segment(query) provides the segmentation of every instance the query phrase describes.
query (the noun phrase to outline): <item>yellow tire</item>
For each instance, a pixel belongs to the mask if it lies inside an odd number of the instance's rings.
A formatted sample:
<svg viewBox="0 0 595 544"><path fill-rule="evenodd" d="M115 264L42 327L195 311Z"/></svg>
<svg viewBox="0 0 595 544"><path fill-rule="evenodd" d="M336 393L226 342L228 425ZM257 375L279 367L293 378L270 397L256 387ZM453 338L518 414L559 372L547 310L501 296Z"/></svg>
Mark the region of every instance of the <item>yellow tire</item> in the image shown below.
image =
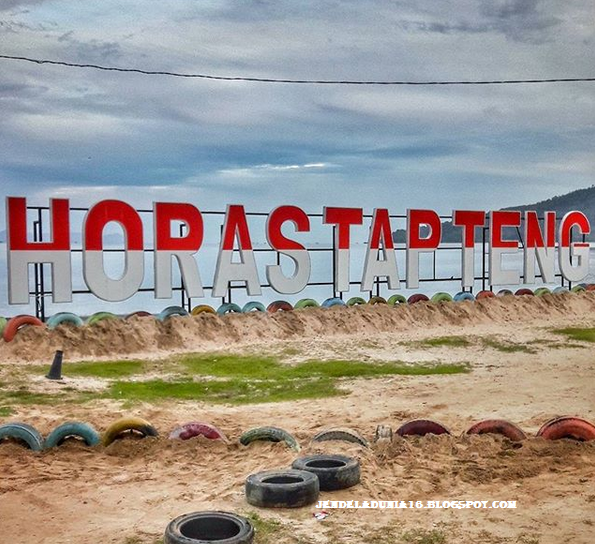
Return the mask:
<svg viewBox="0 0 595 544"><path fill-rule="evenodd" d="M129 431L136 431L140 433L145 437L150 436L158 436L157 430L147 421L141 418L133 417L124 417L113 423L104 433L102 439L103 446L108 446L118 438L123 433Z"/></svg>
<svg viewBox="0 0 595 544"><path fill-rule="evenodd" d="M194 307L191 311L191 315L195 316L204 313L216 314L217 313L215 309L210 306L205 304L201 304Z"/></svg>

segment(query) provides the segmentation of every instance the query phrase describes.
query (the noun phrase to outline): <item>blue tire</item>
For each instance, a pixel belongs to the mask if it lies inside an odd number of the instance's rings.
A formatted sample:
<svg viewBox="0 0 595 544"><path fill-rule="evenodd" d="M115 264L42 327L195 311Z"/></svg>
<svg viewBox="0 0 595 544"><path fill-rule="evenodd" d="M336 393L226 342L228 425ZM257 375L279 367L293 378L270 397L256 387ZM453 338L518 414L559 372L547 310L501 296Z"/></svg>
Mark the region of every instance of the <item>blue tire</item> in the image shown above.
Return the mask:
<svg viewBox="0 0 595 544"><path fill-rule="evenodd" d="M0 440L7 438L17 439L23 442L33 451L41 451L43 448L43 437L35 428L27 424L19 423L11 423L0 426Z"/></svg>
<svg viewBox="0 0 595 544"><path fill-rule="evenodd" d="M266 308L261 302L255 301L250 301L244 305L242 309L242 313L248 313L252 311L265 312L266 312Z"/></svg>
<svg viewBox="0 0 595 544"><path fill-rule="evenodd" d="M217 310L217 314L222 315L224 315L230 313L242 313L242 310L237 304L233 303L223 303Z"/></svg>
<svg viewBox="0 0 595 544"><path fill-rule="evenodd" d="M557 294L568 293L569 291L567 287L561 286L557 286L552 292L553 294Z"/></svg>
<svg viewBox="0 0 595 544"><path fill-rule="evenodd" d="M169 318L173 316L180 316L184 317L189 315L188 311L184 308L179 306L170 306L162 310L157 316L157 320L164 321Z"/></svg>
<svg viewBox="0 0 595 544"><path fill-rule="evenodd" d="M53 329L61 324L66 323L79 327L83 326L84 322L79 316L73 313L69 312L61 312L52 316L48 319L46 324L49 329Z"/></svg>
<svg viewBox="0 0 595 544"><path fill-rule="evenodd" d="M468 300L469 301L474 301L475 299L474 295L472 293L466 292L459 292L454 296L453 300L456 302Z"/></svg>
<svg viewBox="0 0 595 544"><path fill-rule="evenodd" d="M321 306L324 308L330 308L334 306L345 306L345 302L341 299L337 297L333 297L335 298L329 298L324 301Z"/></svg>
<svg viewBox="0 0 595 544"><path fill-rule="evenodd" d="M81 438L87 446L95 446L101 442L101 438L98 432L93 427L88 424L80 422L68 422L58 426L49 434L44 443L44 449L47 449L60 446L64 440L70 437L74 437Z"/></svg>

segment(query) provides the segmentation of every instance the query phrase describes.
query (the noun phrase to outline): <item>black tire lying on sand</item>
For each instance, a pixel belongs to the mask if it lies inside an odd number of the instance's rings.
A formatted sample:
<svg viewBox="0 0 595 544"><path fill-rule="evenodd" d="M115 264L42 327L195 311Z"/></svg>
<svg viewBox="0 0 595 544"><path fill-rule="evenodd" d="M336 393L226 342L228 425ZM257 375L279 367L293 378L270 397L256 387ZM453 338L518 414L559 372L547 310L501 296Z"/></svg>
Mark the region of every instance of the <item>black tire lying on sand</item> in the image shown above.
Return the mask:
<svg viewBox="0 0 595 544"><path fill-rule="evenodd" d="M360 465L357 459L341 455L331 455L321 454L302 457L295 460L292 465L292 469L310 472L318 476L320 491L331 491L345 489L357 485L360 481Z"/></svg>
<svg viewBox="0 0 595 544"><path fill-rule="evenodd" d="M318 500L320 486L318 477L312 472L288 469L261 472L248 476L245 483L245 491L247 502L253 506L273 508L295 508L304 506L314 503Z"/></svg>
<svg viewBox="0 0 595 544"><path fill-rule="evenodd" d="M252 524L246 519L231 513L216 511L205 511L182 515L171 521L167 526L164 537L164 544L197 544L218 542L222 544L252 544L254 536L254 530Z"/></svg>

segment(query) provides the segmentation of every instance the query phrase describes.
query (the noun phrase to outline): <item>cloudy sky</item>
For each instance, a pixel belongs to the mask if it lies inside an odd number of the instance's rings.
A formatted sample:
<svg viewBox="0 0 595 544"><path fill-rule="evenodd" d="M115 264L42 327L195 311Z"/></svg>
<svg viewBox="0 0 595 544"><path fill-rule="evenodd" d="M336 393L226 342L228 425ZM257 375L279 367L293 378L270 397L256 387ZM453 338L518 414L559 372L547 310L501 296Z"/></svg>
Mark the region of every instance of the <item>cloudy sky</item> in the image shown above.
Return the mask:
<svg viewBox="0 0 595 544"><path fill-rule="evenodd" d="M4 60L0 62L0 185L2 195L25 195L35 204L45 204L48 196L70 196L74 203L89 204L103 197L119 197L140 206L155 200L191 201L204 209L223 209L226 203L244 203L251 211L265 211L281 203L299 204L309 211L320 211L322 205L387 206L397 214L409 207L430 207L446 213L454 207L494 208L539 200L595 183L595 83L458 87L380 87L310 86L193 80L45 66ZM595 6L591 0L457 0L352 1L220 0L183 1L141 0L86 2L67 0L1 0L0 5L0 54L159 70L279 78L418 80L579 77L594 77Z"/></svg>

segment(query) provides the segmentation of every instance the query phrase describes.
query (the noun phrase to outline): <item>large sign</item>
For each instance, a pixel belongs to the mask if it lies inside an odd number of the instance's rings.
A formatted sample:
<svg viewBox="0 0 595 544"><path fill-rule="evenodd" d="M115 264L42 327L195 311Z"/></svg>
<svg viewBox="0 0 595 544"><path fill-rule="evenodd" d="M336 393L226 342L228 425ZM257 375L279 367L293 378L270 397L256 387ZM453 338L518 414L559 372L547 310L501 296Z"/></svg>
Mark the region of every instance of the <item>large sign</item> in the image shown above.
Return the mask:
<svg viewBox="0 0 595 544"><path fill-rule="evenodd" d="M569 281L575 282L583 279L589 272L589 243L572 241L573 228L578 235L590 234L590 223L581 211L569 212L557 222L556 212L546 212L541 221L535 211L481 211L455 210L452 215L453 225L461 229L462 288L468 288L474 285L476 229L489 225L489 280L491 285L515 285L520 283L521 270L503 268L503 255L519 253L519 242L502 237L505 227L523 227L523 274L525 283L534 283L538 267L545 284L554 281L556 252L560 272ZM147 246L141 216L132 206L120 200L102 200L89 209L83 222L83 275L89 290L96 296L107 301L122 301L134 295L142 284L145 272L144 250ZM27 201L21 197L8 197L6 201L9 304L29 303L29 263L50 263L52 272L52 293L54 302L72 302L72 285L70 208L68 199L51 199L50 204L51 241L33 242L27 238ZM199 209L188 203L157 202L153 206L153 230L155 298L172 298L172 266L177 261L188 297L197 298L205 296L196 258L204 239L203 217ZM261 295L261 280L257 269L246 213L242 205L229 205L226 210L213 282L212 296L224 297L231 282L244 282L249 295ZM309 282L311 271L310 255L305 245L282 234L282 225L291 222L296 233L309 232L311 219L300 207L288 205L276 208L268 215L265 234L271 249L290 258L294 265L293 274L286 275L279 264L266 266L266 278L274 290L282 294L295 294L303 290ZM383 207L373 211L361 282L361 291L370 291L377 278L387 279L388 290L400 289L402 272L398 269L389 211ZM407 212L405 281L407 288L418 288L420 253L434 253L441 243L442 227L440 216L433 210L411 209ZM363 228L363 208L324 207L322 223L333 227L335 239L335 291L350 291L350 252L352 231ZM105 271L103 257L103 231L109 222L117 222L124 231L125 271L119 279L110 278ZM172 236L173 223L185 225L183 236ZM241 255L238 263L233 258L234 251Z"/></svg>

